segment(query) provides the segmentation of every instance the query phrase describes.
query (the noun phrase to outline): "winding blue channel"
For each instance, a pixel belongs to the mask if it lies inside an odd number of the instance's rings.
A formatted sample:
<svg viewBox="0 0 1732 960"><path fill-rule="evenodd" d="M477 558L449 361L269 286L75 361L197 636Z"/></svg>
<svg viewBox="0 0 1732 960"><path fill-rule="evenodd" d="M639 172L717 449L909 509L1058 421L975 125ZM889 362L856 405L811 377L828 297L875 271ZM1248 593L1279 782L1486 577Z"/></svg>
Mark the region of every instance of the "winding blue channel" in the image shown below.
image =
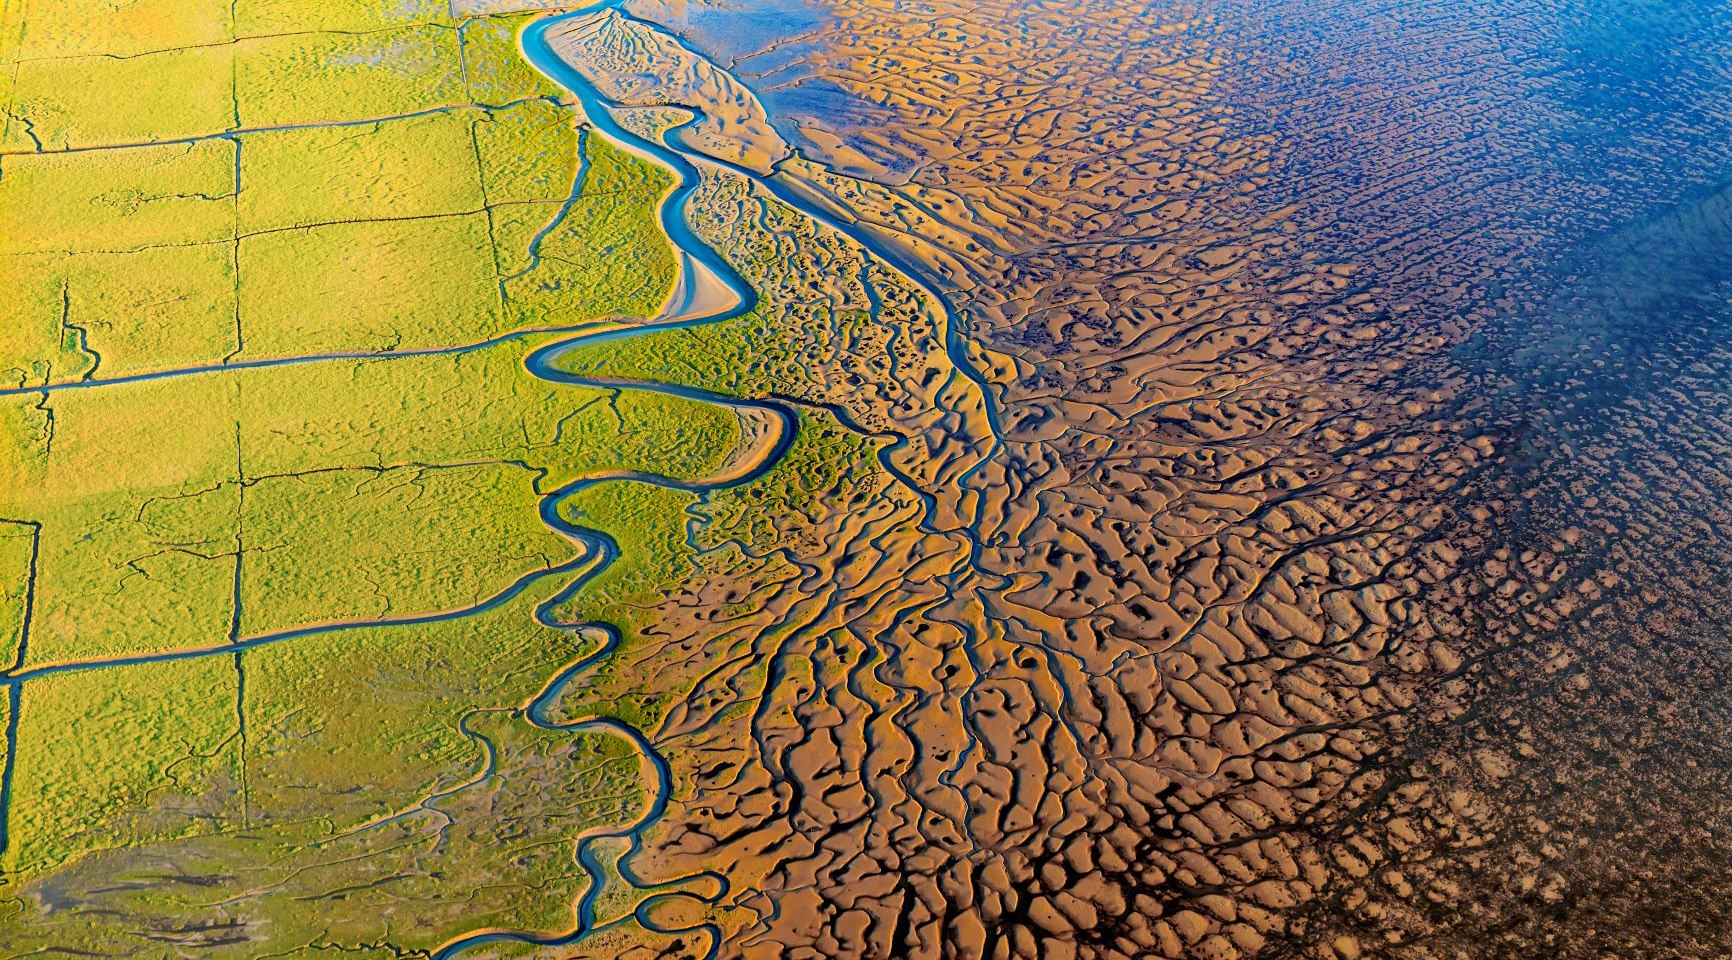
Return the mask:
<svg viewBox="0 0 1732 960"><path fill-rule="evenodd" d="M729 890L726 879L712 870L663 884L646 883L632 871L631 860L642 849L644 832L662 818L672 797L672 768L643 731L622 720L598 717L566 721L557 720L555 707L567 686L613 654L621 641L619 630L609 624L588 624L606 636L599 648L559 673L525 709L526 719L537 727L574 733L607 733L627 740L653 775L648 801L635 821L584 836L573 854L589 881L574 907L575 926L560 933L484 929L451 941L433 953L434 960L450 960L471 949L502 943L548 946L570 945L606 926L598 925L594 909L607 884L607 866L597 842L626 839L628 847L613 863L621 878L634 889L653 894L640 901L630 918L657 932L704 934L712 958L720 947L720 929L708 923L683 931L656 926L649 912L662 897L694 897L689 892L671 890L699 880L710 880L715 888L707 902L718 900ZM583 377L559 368L558 358L578 348L662 330L719 322L750 312L758 301L756 292L718 252L700 240L684 219L685 207L702 180L694 163L662 142L653 141L627 130L614 118L605 99L552 49L547 36L559 24L619 5L620 0L607 0L590 6L536 20L519 37L523 55L532 65L576 97L591 128L667 167L677 182L660 206L659 217L664 232L681 256L689 284L694 261L727 285L735 296L735 305L721 312L573 337L535 350L524 362L531 373L548 381L586 386L624 386L621 382ZM795 439L799 418L791 406L776 400L750 401L688 386L633 382L631 388L768 413L776 418L779 430L772 447L744 473L722 480L695 483L646 475L581 479L544 497L539 511L544 524L587 546L586 569L535 610L536 621L551 627L571 628L555 619L555 611L618 557L618 545L603 532L571 524L558 513L561 501L594 483L624 479L695 492L710 492L749 483L764 475L781 460Z"/></svg>
<svg viewBox="0 0 1732 960"><path fill-rule="evenodd" d="M634 920L646 929L668 934L702 934L708 941L706 960L718 955L722 931L710 922L679 930L658 925L651 914L658 901L682 897L717 903L730 889L725 877L711 870L662 884L645 884L630 864L642 847L644 833L664 816L672 794L671 768L642 730L614 719L594 718L560 723L550 714L565 687L615 651L620 638L613 626L595 624L608 638L597 651L560 673L526 710L529 721L544 729L612 733L631 742L656 780L647 806L633 823L580 839L574 856L590 880L575 906L574 928L562 933L484 930L456 939L433 953L433 960L452 960L465 951L492 944L569 945L610 926ZM706 268L734 292L736 306L717 313L580 336L536 350L525 363L533 374L552 381L585 385L627 386L617 381L581 377L559 369L556 360L576 348L666 330L718 322L750 312L758 302L757 293L717 251L698 237L685 218L687 203L702 181L697 165L676 147L684 132L707 118L701 109L682 104L691 116L652 141L623 127L613 116L614 104L554 51L548 37L561 24L621 6L622 0L604 1L534 21L520 36L520 48L529 63L575 96L593 129L667 167L677 180L659 211L662 228L679 253ZM990 385L967 354L955 307L870 230L827 213L794 186L715 157L705 161L751 179L778 199L857 243L943 307L947 326L945 348L955 367L981 391L993 449L1003 441L995 399ZM702 488L721 489L755 480L780 460L795 438L798 420L791 406L779 398L752 401L678 385L632 382L629 387L773 413L783 425L775 446L748 475ZM600 559L561 593L538 608L537 619L552 626L551 612L617 557L617 546L602 533L572 526L557 515L557 502L567 493L557 492L544 501L543 518L548 525L590 545ZM631 914L598 926L594 908L606 885L606 867L597 850L596 841L626 839L629 847L614 861L622 881L646 894ZM678 889L698 880L712 881L716 890L706 898ZM880 451L880 461L898 476L887 447ZM932 495L908 484L933 511ZM972 552L977 556L982 546L969 529ZM688 490L700 488L663 480L662 484ZM846 411L832 410L847 422Z"/></svg>
<svg viewBox="0 0 1732 960"><path fill-rule="evenodd" d="M720 930L708 922L685 930L660 927L650 914L657 902L680 897L714 903L729 892L726 878L711 870L659 884L644 882L629 863L642 848L644 832L664 816L672 795L672 770L644 732L621 720L601 716L559 721L555 708L569 684L615 653L622 639L617 628L604 623L578 624L558 620L556 612L620 556L617 543L602 531L575 525L560 514L563 502L598 483L639 482L666 489L708 493L752 483L780 462L796 438L799 418L793 406L778 399L748 400L689 386L585 377L558 368L557 360L571 350L657 331L723 321L751 311L759 302L756 292L721 255L700 240L684 219L686 203L702 181L694 163L667 145L632 133L613 119L607 101L552 50L547 34L559 24L617 6L622 0L604 1L541 19L528 26L519 40L526 60L575 96L591 128L670 169L677 182L658 208L660 223L688 272L685 287L690 300L693 262L706 268L735 294L733 306L713 313L590 333L571 330L520 331L461 347L402 351L388 357L466 353L540 333L569 332L571 336L534 350L524 361L529 374L551 382L588 387L643 390L770 415L777 432L772 443L743 470L722 478L688 481L641 471L621 471L578 479L543 494L537 510L543 524L585 548L569 561L524 575L495 594L462 608L432 613L309 625L202 647L24 668L22 660L0 676L0 685L13 700L12 721L17 721L17 696L27 682L47 676L150 663L235 655L247 650L307 636L445 622L474 616L500 608L547 578L571 578L557 592L536 607L533 619L550 629L597 629L606 639L596 650L560 671L523 710L527 721L551 732L612 734L629 742L653 777L646 806L633 822L579 839L573 856L590 880L574 906L575 925L565 933L483 930L460 937L432 952L434 960L449 960L470 949L498 943L554 946L573 943L605 927L633 920L657 932L702 934L709 939L709 957L720 948ZM336 354L259 360L30 387L0 387L0 397L72 390L244 369L378 357L374 354ZM598 926L594 907L607 886L607 866L596 844L609 839L629 842L614 866L626 884L647 894L631 914ZM10 787L10 749L6 771L0 775L0 811ZM703 897L683 889L695 882L709 882L714 891ZM697 115L663 138L700 119Z"/></svg>
<svg viewBox="0 0 1732 960"><path fill-rule="evenodd" d="M613 717L558 720L556 706L569 685L615 653L622 639L613 625L560 622L555 613L619 557L619 546L607 533L571 523L559 512L564 501L598 483L633 482L697 493L715 492L754 482L780 462L796 438L799 418L792 403L777 397L749 400L691 386L582 376L559 368L558 360L574 350L662 331L726 321L756 308L759 295L725 258L696 234L684 217L689 200L702 182L697 164L672 144L707 115L690 107L691 117L653 140L633 132L614 119L613 104L554 51L548 36L562 24L620 6L623 0L604 0L536 20L519 36L524 59L575 97L591 129L670 170L676 182L659 207L659 222L686 271L688 302L693 294L694 264L707 270L734 294L734 305L714 313L685 316L629 327L587 332L572 328L513 332L476 344L395 352L387 357L469 353L536 334L567 333L571 335L532 351L524 361L529 373L546 381L575 386L641 390L770 415L778 431L774 440L747 469L720 479L688 481L640 471L623 471L578 479L543 494L537 509L543 524L585 548L569 561L524 575L495 594L464 607L434 613L309 625L205 647L15 669L0 676L0 684L14 700L26 682L52 675L235 653L297 638L358 630L420 625L461 619L496 610L550 577L570 580L535 609L534 620L550 629L594 629L606 638L597 649L559 672L523 710L528 723L549 731L610 734L629 742L652 777L645 807L632 822L582 837L573 854L589 881L573 907L574 925L563 933L485 929L455 938L432 953L433 960L452 960L467 951L492 944L564 946L631 920L658 933L703 935L712 959L720 949L721 930L710 922L679 930L658 925L651 914L658 903L682 898L715 904L729 893L726 877L709 869L659 884L643 881L630 866L646 832L666 814L673 788L671 767L644 731ZM896 253L862 227L835 217L787 184L718 159L705 159L763 185L773 196L861 245L943 306L952 325L957 315L943 295L918 278ZM245 369L371 358L379 354L333 353L322 355L266 359L39 386L0 387L0 396L48 393ZM644 895L631 913L598 925L595 906L608 885L607 864L597 842L625 840L628 846L613 862L621 880ZM959 370L982 388L994 445L999 437L994 397L967 356L953 326L946 348ZM685 889L695 882L707 882L713 889L706 897ZM908 441L880 449L879 460L895 474L889 450ZM848 423L848 411L817 403ZM931 511L932 496L910 484Z"/></svg>

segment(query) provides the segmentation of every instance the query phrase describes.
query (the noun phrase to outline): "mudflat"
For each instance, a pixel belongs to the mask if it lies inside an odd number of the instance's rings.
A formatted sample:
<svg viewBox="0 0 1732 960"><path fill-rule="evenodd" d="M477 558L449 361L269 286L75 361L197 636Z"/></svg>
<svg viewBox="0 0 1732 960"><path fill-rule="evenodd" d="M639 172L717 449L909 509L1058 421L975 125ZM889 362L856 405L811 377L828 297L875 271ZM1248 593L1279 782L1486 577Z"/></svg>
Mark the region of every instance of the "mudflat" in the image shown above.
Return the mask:
<svg viewBox="0 0 1732 960"><path fill-rule="evenodd" d="M608 2L556 9L530 0L21 2L4 7L7 115L0 145L0 269L13 296L0 331L0 619L6 732L0 942L14 953L225 956L1203 958L1723 957L1727 952L1729 600L1728 419L1732 15L1716 5L1469 0L1173 3Z"/></svg>

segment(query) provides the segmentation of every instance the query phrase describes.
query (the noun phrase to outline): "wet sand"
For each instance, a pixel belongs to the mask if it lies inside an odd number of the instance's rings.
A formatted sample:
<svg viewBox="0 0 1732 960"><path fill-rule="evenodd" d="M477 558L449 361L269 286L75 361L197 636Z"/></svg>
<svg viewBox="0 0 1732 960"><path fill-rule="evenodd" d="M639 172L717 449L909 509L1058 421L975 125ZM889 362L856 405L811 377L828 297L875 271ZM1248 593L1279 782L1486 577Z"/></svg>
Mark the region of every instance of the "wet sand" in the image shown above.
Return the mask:
<svg viewBox="0 0 1732 960"><path fill-rule="evenodd" d="M1613 499L1563 479L1589 461L1534 458L1529 437L1556 427L1533 419L1583 386L1560 371L1519 402L1504 388L1520 350L1482 345L1577 283L1531 255L1580 240L1556 207L1580 206L1577 224L1610 224L1676 202L1658 188L1601 204L1548 148L1575 141L1524 94L1525 67L1478 15L1447 23L1434 3L1387 19L1353 6L1322 26L1302 3L1253 21L1240 7L1148 12L1105 3L1026 9L836 3L756 56L644 5L641 18L610 14L565 37L560 53L611 99L694 108L680 143L716 161L692 206L693 228L723 252L778 236L788 262L741 266L801 362L775 389L885 443L887 484L790 520L781 556L744 559L672 598L663 656L641 664L696 683L655 736L681 753L682 801L645 847L645 869L672 877L726 862L731 891L714 912L724 956L1480 956L1480 931L1505 925L1496 954L1567 949L1537 918L1568 924L1577 956L1680 922L1632 915L1587 894L1640 876L1641 846L1619 833L1596 868L1546 832L1575 805L1615 804L1612 790L1579 786L1541 799L1536 786L1585 764L1545 704L1619 728L1631 697L1598 696L1584 671L1612 634L1640 647L1669 601L1606 552L1630 527L1593 521L1607 504L1651 502L1667 481L1638 475ZM845 339L799 320L811 291L873 318L869 333ZM851 110L778 115L771 105L804 84L844 91ZM1714 415L1712 390L1678 401L1654 429L1677 437ZM1712 530L1703 507L1665 497L1660 529ZM1713 782L1685 778L1654 795L1712 808ZM1523 33L1522 55L1559 61L1570 51ZM1719 148L1696 136L1688 162L1706 174ZM1592 291L1629 324L1653 310ZM718 370L717 388L752 395L763 384ZM799 77L778 64L781 43L799 45ZM1676 577L1684 559L1656 560L1649 578ZM1715 955L1710 927L1688 955ZM777 197L807 212L763 215ZM1720 447L1695 447L1696 476ZM1659 677L1636 702L1665 702Z"/></svg>

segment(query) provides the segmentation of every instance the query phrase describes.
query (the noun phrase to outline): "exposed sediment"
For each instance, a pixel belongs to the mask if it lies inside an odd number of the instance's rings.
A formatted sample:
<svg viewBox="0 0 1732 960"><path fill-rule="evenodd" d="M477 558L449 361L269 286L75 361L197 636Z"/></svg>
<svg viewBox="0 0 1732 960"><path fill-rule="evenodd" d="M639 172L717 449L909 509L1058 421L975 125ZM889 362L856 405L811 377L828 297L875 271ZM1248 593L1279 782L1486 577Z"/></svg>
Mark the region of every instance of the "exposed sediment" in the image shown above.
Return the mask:
<svg viewBox="0 0 1732 960"><path fill-rule="evenodd" d="M1180 4L830 1L721 36L730 8L625 0L523 22L527 58L566 89L395 116L425 146L475 161L481 200L438 209L496 240L467 347L411 324L333 325L336 346L276 357L267 325L240 339L240 144L289 132L274 125L176 140L220 186L176 201L223 204L235 254L235 342L198 363L143 365L84 320L82 288L38 283L54 348L3 387L48 463L91 392L306 374L337 364L465 364L588 399L559 412L485 435L441 438L488 456L286 469L259 477L233 443L234 477L137 506L135 520L181 567L122 557L120 583L157 589L207 565L228 606L215 634L173 628L175 651L57 624L46 654L30 628L42 524L0 518L1 610L23 609L5 719L15 750L22 690L37 711L102 675L104 696L222 718L141 779L163 796L123 825L141 837L33 879L14 905L41 943L76 928L91 951L162 943L249 955L264 948L472 957L1440 958L1724 955L1728 696L1727 350L1727 14L1703 5L1621 6L1617 36L1600 9L1517 0ZM393 510L441 498L430 475L493 470L490 496L527 505L482 558L418 577L410 562L335 584L296 565L306 527L238 525L284 483ZM631 185L670 183L628 262L559 234L605 156ZM509 48L510 25L473 19L414 41L454 41L466 87L508 67L464 51ZM9 128L16 155L104 149L87 127L49 115ZM574 138L577 170L488 183L487 136L505 159ZM390 785L326 775L378 729L397 773ZM658 299L674 278L660 316L569 330L587 304ZM588 411L625 466L586 470L566 429ZM165 502L236 517L231 536L195 541ZM335 152L375 120L294 129ZM540 272L598 250L582 283ZM416 606L389 589L393 571L437 598ZM143 670L215 665L164 684ZM550 295L521 314L503 308L526 290ZM539 416L564 395L522 393ZM307 600L256 613L259 594ZM379 437L331 431L344 451Z"/></svg>
<svg viewBox="0 0 1732 960"><path fill-rule="evenodd" d="M751 89L648 20L604 12L561 33L560 53L612 100L689 108L696 118L672 136L718 163L691 208L692 224L762 291L758 324L733 334L645 342L642 353L573 355L587 369L651 372L655 352L732 353L688 377L729 393L786 396L835 411L845 428L887 440L877 512L851 501L770 540L777 548L677 596L642 667L698 678L656 737L691 758L678 768L689 795L651 835L645 861L674 876L715 861L735 864L719 921L722 954L816 956L1342 956L1457 936L1423 904L1444 901L1508 821L1494 798L1510 758L1455 738L1476 695L1537 671L1507 659L1590 615L1610 574L1578 546L1537 549L1529 511L1499 485L1528 482L1515 413L1485 394L1486 368L1438 360L1487 322L1497 304L1469 285L1512 268L1506 221L1490 215L1447 261L1419 230L1362 250L1307 222L1356 202L1351 178L1319 177L1312 195L1294 194L1275 175L1315 160L1232 108L1247 84L1227 71L1236 51L1213 47L1211 15L1175 12L1161 23L1109 4L1055 17L1078 28L1054 46L1028 13L955 8L912 19L843 3L809 43L809 73L874 104L889 119L833 131L832 170L795 152ZM1470 230L1479 206L1452 209L1422 182L1393 179L1378 209L1442 214L1431 230ZM1488 86L1504 81L1478 36L1453 48L1479 58ZM1050 55L1033 77L1016 67L1038 47Z"/></svg>

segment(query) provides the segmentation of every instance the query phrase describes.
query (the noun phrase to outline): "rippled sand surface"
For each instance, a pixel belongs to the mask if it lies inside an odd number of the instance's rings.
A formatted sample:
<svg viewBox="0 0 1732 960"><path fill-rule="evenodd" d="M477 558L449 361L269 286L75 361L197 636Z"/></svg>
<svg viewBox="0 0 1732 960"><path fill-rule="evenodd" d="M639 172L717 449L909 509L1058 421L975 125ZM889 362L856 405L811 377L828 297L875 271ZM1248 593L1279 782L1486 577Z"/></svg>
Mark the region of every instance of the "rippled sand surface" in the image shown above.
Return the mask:
<svg viewBox="0 0 1732 960"><path fill-rule="evenodd" d="M561 53L619 103L699 108L682 142L718 160L692 219L794 323L775 390L837 412L848 433L879 439L886 478L784 531L790 547L736 566L678 599L691 615L667 620L669 660L703 679L657 735L688 758L691 794L655 832L645 858L668 877L727 863L720 952L740 956L1722 956L1727 950L1726 668L1728 215L1729 15L1711 4L1422 3L838 3L785 11L641 2L570 30ZM843 232L774 209L770 188L825 212ZM876 322L855 334L834 318L867 310ZM754 378L717 369L725 389L752 391Z"/></svg>
<svg viewBox="0 0 1732 960"><path fill-rule="evenodd" d="M309 257L312 347L259 363L278 386L236 413L232 453L183 486L236 501L206 605L217 632L174 631L175 603L32 622L40 544L84 556L9 513L7 601L38 659L87 617L132 646L5 671L12 822L0 859L0 947L78 955L1053 960L1124 958L1721 958L1732 949L1732 125L1732 8L1706 0L1033 0L626 0L560 15L534 0L473 0L372 9L365 30L328 11L301 33L272 26L292 8L243 0L220 32L150 53L325 42L358 49L320 67L422 69L428 88L380 119L358 85L241 129L238 68L197 143L233 150L209 168L240 209L242 163L282 137L314 145L279 157L283 193L331 211L274 233L397 221L384 186L474 162L474 190L411 220L462 216L489 245L431 239L395 273ZM93 358L77 384L24 370L5 392L25 423L95 433L53 389L105 398L100 356L72 317L75 274L39 290L60 354ZM5 174L160 141L112 144L20 94L7 130ZM50 748L96 732L135 761L118 787L61 789ZM233 306L234 352L138 379L248 379L241 329L301 323L295 300ZM360 485L281 495L266 538L245 505L270 457L270 481L367 471ZM158 662L215 668L190 705L114 679ZM138 703L175 706L162 730L222 722L207 744L127 725ZM321 297L326 272L364 291L377 338ZM460 267L499 311L472 332L452 305ZM480 465L515 479L438 494L427 475ZM368 145L330 184L295 171L353 141ZM115 471L113 529L157 501ZM121 560L90 582L156 592L158 580ZM546 31L557 87L515 60ZM92 747L77 756L90 783L123 765ZM0 183L1 212L59 233ZM307 80L303 56L265 77L279 93ZM117 208L211 195L100 195ZM430 55L367 38L421 30ZM301 366L333 362L342 376L303 381Z"/></svg>

